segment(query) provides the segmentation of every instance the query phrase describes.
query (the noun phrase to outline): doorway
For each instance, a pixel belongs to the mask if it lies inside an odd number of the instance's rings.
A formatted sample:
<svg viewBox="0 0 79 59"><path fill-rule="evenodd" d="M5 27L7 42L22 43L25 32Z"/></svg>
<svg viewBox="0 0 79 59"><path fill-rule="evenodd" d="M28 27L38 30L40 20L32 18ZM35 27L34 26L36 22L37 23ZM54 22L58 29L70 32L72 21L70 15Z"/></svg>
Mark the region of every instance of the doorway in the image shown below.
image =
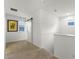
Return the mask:
<svg viewBox="0 0 79 59"><path fill-rule="evenodd" d="M28 41L33 43L33 38L32 40L33 33L33 29L31 28L33 28L32 24L32 20L31 19L26 22L27 29L27 33Z"/></svg>

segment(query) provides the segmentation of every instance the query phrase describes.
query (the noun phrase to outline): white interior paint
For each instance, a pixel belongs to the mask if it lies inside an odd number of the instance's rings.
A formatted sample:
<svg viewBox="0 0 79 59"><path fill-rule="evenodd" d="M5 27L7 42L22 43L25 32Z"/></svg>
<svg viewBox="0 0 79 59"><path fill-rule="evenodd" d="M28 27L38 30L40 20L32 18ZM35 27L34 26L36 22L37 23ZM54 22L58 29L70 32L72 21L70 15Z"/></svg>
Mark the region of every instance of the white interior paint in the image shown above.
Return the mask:
<svg viewBox="0 0 79 59"><path fill-rule="evenodd" d="M50 12L53 13L57 14L59 16L64 16L68 13L73 14L75 10L75 0L44 0L43 3L43 8L44 8ZM54 11L56 8L57 12L54 12Z"/></svg>
<svg viewBox="0 0 79 59"><path fill-rule="evenodd" d="M40 16L40 28L41 32L40 30L41 34L41 47L44 48L51 53L54 53L54 43L53 45L54 41L54 35L57 31L58 27L58 19L56 15L52 14L47 11L43 10L41 10L40 13L41 13Z"/></svg>
<svg viewBox="0 0 79 59"><path fill-rule="evenodd" d="M37 45L37 46L41 47L41 39L40 41L41 37L40 34L41 36L41 32L40 28L41 30L40 25L40 18L39 14L40 16L40 11L39 10L36 12L35 13L33 16L33 23L32 24L33 28L32 32L33 30L33 44Z"/></svg>
<svg viewBox="0 0 79 59"><path fill-rule="evenodd" d="M73 52L74 53L72 55L72 50L70 51L70 47L74 48L74 44L73 46L74 42L73 41L74 37L72 38L73 37L61 36L56 37L56 35L54 38L54 35L56 32L59 33L60 34L74 34L74 28L68 28L70 27L66 26L65 27L66 23L64 23L64 19L59 19L56 17L61 16L61 17L67 15L68 13L73 14L74 14L74 7L75 5L74 0L5 0L5 13L8 13L21 16L28 18L28 17L25 16L33 17L33 25L32 23L33 29L33 43L38 46L42 48L44 48L48 51L53 53L54 52L53 48L54 48L53 44L55 44L55 50L56 54L55 55L61 58L63 58L63 55L64 56L65 56L64 58L66 59L68 59L68 55L71 56L69 55L75 56L73 55L75 53ZM24 33L19 33L19 32L17 33L7 33L7 38L9 42L11 38L12 39L14 40L15 38L20 39L18 38L23 39ZM14 12L10 10L11 7L14 8L18 9L18 12ZM59 29L58 30L57 28L58 24L59 25ZM54 12L55 8L57 11L58 12ZM68 50L63 50L65 49L65 46L67 46L66 49ZM15 19L17 18L13 18L11 19ZM55 43L52 42L56 41L55 42ZM63 52L63 53L60 52L64 51ZM71 52L69 53L68 51L69 51ZM71 59L73 58L69 57ZM65 55L67 55L67 58L66 56ZM57 31L59 32L56 31L59 30Z"/></svg>
<svg viewBox="0 0 79 59"><path fill-rule="evenodd" d="M68 25L68 22L73 21L75 21L75 19L73 15L68 16L60 17L59 20L58 32L54 35L54 56L55 54L58 58L59 56L59 59L75 59L75 25L71 26Z"/></svg>
<svg viewBox="0 0 79 59"><path fill-rule="evenodd" d="M59 27L58 25L59 28L58 33L62 34L66 34L75 35L75 25L71 26L68 25L68 22L73 21L75 22L75 19L73 15L69 16L66 16L59 18Z"/></svg>
<svg viewBox="0 0 79 59"><path fill-rule="evenodd" d="M27 34L26 32L28 40L30 42L32 42L32 24L31 20L26 22L25 23L27 27Z"/></svg>
<svg viewBox="0 0 79 59"><path fill-rule="evenodd" d="M53 39L55 39L54 44L54 55L56 56L60 59L75 59L75 39L74 41L75 37L76 36L65 35L55 34L55 38Z"/></svg>
<svg viewBox="0 0 79 59"><path fill-rule="evenodd" d="M54 52L54 43L53 45L54 39L54 35L57 31L58 25L58 19L56 15L52 14L47 11L43 9L42 9L38 10L38 11L34 17L32 18L34 18L33 21L33 43L38 46L42 48L44 48L49 52L53 54Z"/></svg>
<svg viewBox="0 0 79 59"><path fill-rule="evenodd" d="M25 14L30 15L28 14L32 15L38 10L42 8L43 8L49 11L49 12L57 14L58 16L62 16L67 14L68 13L72 14L73 12L74 14L75 8L74 10L75 6L75 4L74 6L75 2L74 4L75 0L5 0L5 8L6 12L13 13L17 13L15 12L10 11L10 8L14 8L18 9L18 12L16 12L22 16L23 15L27 15ZM58 12L54 12L55 8L57 11Z"/></svg>
<svg viewBox="0 0 79 59"><path fill-rule="evenodd" d="M7 33L7 28L6 30L6 42L9 42L22 40L27 40L27 27L25 23L26 28L25 26L25 31L23 32L19 32L19 29L18 32L8 32ZM16 15L7 14L5 15L6 23L7 24L7 21L8 19L13 20L15 20L20 21L18 20L22 18L23 17L14 16ZM7 26L6 24L6 28L8 27ZM22 19L25 20L25 18Z"/></svg>
<svg viewBox="0 0 79 59"><path fill-rule="evenodd" d="M5 0L5 9L7 13L11 13L16 14L23 16L27 17L26 16L26 15L30 15L30 16L34 14L37 10L39 10L41 2L40 0ZM18 12L11 11L10 8L13 8L18 9Z"/></svg>

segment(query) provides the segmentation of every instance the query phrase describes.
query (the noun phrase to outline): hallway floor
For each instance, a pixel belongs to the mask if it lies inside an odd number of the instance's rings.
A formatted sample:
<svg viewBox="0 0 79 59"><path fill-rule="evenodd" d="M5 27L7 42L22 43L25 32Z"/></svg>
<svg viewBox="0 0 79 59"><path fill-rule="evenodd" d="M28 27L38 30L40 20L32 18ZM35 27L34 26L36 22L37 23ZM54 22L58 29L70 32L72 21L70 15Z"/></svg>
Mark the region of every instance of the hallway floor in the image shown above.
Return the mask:
<svg viewBox="0 0 79 59"><path fill-rule="evenodd" d="M34 45L33 44L26 41L18 41L16 42L7 43L6 45L5 54L5 59L59 59L54 56L51 56L46 50L42 49L41 49L38 47Z"/></svg>

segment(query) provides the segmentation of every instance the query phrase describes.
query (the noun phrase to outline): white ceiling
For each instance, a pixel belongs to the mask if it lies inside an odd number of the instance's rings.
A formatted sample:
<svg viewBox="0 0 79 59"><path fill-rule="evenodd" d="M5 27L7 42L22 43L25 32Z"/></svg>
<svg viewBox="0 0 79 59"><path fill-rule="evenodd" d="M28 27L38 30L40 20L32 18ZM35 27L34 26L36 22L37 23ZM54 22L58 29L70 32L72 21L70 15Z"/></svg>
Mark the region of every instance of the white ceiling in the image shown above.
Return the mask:
<svg viewBox="0 0 79 59"><path fill-rule="evenodd" d="M40 8L40 0L5 0L5 10L7 13L11 13L10 8L14 8L18 9L18 10L17 14L18 13L31 14L32 14Z"/></svg>
<svg viewBox="0 0 79 59"><path fill-rule="evenodd" d="M53 14L53 12L57 14L58 15L62 15L63 16L69 13L72 14L70 13L74 14L75 10L75 0L46 0L42 2L46 5L43 6L48 10L52 12ZM58 12L54 12L55 8L57 11ZM46 7L47 7L48 8L46 8Z"/></svg>
<svg viewBox="0 0 79 59"><path fill-rule="evenodd" d="M42 8L48 11L48 12L57 14L58 16L62 16L67 14L68 13L74 13L75 9L75 0L5 0L5 10L6 12L10 12L10 8L14 8L18 9L18 12L21 12L25 14L34 14L34 13ZM55 8L57 11L58 12L54 12Z"/></svg>

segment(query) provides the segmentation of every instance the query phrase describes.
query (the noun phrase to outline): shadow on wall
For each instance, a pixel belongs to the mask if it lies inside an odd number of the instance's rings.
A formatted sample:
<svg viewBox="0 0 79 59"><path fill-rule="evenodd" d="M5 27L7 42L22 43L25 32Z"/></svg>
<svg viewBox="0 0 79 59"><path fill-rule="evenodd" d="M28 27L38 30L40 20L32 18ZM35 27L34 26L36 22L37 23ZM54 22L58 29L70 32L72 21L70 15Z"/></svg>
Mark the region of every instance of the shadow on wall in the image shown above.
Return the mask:
<svg viewBox="0 0 79 59"><path fill-rule="evenodd" d="M42 10L41 9L40 14L41 12L40 17L41 15L40 19L40 23L41 37L41 47L44 48L51 53L54 54L54 34L57 32L58 28L58 17L55 15L48 12L44 10Z"/></svg>

